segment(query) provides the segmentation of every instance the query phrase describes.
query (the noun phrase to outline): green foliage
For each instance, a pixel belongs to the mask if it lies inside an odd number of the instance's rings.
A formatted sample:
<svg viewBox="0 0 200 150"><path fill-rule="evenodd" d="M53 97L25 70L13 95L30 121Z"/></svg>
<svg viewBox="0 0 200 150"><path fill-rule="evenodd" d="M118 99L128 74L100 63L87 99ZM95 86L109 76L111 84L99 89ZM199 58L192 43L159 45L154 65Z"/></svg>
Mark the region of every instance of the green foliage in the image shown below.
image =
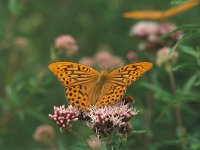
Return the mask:
<svg viewBox="0 0 200 150"><path fill-rule="evenodd" d="M129 36L128 32L136 20L127 20L122 17L122 14L127 11L151 8L152 9L168 9L171 3L156 0L152 2L147 0L141 1L132 1L114 0L110 1L102 0L90 1L92 0L61 1L9 0L1 0L0 5L0 115L0 149L57 149L62 150L67 149L80 150L92 149L87 143L89 137L92 133L82 124L73 125L73 130L78 133L78 137L71 132L68 133L59 131L59 127L49 120L48 114L53 111L53 106L57 106L67 104L64 95L63 88L52 75L48 69L48 64L56 59L60 60L62 56L66 61L72 61L77 62L82 58L86 56L92 56L102 48L108 47L109 51L125 60L128 52L132 50L138 54L138 61L151 61L155 65L149 72L127 89L126 95L133 95L135 100L134 107L139 109L139 114L133 118L130 122L133 128L132 132L127 135L127 140L112 138L109 144L101 143L101 150L115 149L164 150L170 149L175 150L179 149L186 150L196 150L200 149L200 123L199 119L200 113L199 109L200 103L200 44L199 46L200 32L199 15L200 11L199 6L198 7L168 19L173 23L177 24L178 28L163 37L168 37L177 31L183 32L183 36L171 49L170 53L176 52L179 54L179 58L175 64L166 64L160 67L156 66L156 60L158 56L153 52L138 51L138 40ZM57 37L64 34L72 35L75 39L79 48L76 54L67 56L60 52L59 57L55 54L57 50L54 42ZM47 124L54 127L55 134L52 141L38 141L34 139L34 134L37 127L44 124ZM187 0L173 0L172 3L178 5Z"/></svg>

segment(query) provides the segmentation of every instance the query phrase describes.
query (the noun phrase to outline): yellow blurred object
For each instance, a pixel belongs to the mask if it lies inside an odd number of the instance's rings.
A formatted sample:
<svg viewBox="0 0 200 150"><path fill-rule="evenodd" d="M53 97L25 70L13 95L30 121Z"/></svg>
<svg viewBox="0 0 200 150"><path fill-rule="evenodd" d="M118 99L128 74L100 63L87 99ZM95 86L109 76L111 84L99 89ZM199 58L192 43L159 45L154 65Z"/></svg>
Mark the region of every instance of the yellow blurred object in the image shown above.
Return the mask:
<svg viewBox="0 0 200 150"><path fill-rule="evenodd" d="M131 19L142 19L159 20L165 20L165 19L188 10L198 5L199 3L199 1L197 0L192 0L186 3L184 3L176 7L163 11L155 10L139 11L127 12L123 14L123 17Z"/></svg>

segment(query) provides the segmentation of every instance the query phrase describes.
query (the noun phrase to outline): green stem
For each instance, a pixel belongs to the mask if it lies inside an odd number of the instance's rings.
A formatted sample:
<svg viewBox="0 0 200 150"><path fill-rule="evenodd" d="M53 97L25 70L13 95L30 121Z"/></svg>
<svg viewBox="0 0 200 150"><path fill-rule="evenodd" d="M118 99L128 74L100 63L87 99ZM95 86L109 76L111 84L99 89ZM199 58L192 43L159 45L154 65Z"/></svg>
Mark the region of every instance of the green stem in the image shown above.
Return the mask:
<svg viewBox="0 0 200 150"><path fill-rule="evenodd" d="M176 92L176 85L174 76L171 64L167 64L166 67L166 69L168 73L170 83L172 91L175 96ZM177 129L184 129L184 127L182 121L182 117L181 112L180 105L178 102L175 107L175 115L176 117ZM184 139L183 135L184 136L182 132L179 137L181 141L181 146L182 150L185 150L185 144L183 142L183 137Z"/></svg>

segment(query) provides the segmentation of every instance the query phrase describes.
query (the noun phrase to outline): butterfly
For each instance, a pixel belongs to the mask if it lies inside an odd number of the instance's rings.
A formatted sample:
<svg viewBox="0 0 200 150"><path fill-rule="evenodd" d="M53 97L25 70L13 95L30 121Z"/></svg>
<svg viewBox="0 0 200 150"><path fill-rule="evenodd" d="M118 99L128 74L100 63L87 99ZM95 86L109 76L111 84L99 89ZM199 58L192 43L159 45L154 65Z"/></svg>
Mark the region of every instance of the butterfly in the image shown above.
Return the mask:
<svg viewBox="0 0 200 150"><path fill-rule="evenodd" d="M113 104L121 100L128 86L152 67L152 63L148 62L140 62L132 64L127 65L119 68L109 73L106 69L100 72L90 67L80 64L72 62L57 62L49 64L49 68L58 79L65 88L66 97L71 105L84 109L88 109L90 107L94 105L97 107L109 105Z"/></svg>
<svg viewBox="0 0 200 150"><path fill-rule="evenodd" d="M184 3L176 7L163 11L155 10L139 11L127 12L122 15L126 18L135 19L146 19L163 20L170 17L183 12L192 8L198 5L199 4L198 0L192 0L186 3Z"/></svg>

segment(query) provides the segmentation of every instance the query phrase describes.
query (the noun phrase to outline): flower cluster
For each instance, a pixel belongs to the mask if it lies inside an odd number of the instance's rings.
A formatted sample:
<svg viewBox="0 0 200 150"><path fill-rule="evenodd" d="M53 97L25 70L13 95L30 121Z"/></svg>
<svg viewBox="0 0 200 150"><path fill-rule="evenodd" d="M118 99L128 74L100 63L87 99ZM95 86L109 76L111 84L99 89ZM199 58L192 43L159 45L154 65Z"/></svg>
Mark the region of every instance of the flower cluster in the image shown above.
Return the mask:
<svg viewBox="0 0 200 150"><path fill-rule="evenodd" d="M105 68L109 68L115 66L115 65L120 66L124 65L123 59L120 57L112 55L107 49L103 49L99 51L92 57L83 57L79 62L82 64L89 66L100 65L104 67Z"/></svg>
<svg viewBox="0 0 200 150"><path fill-rule="evenodd" d="M70 125L71 121L77 121L80 114L80 113L79 109L70 105L69 107L65 108L64 104L63 106L58 107L54 106L54 114L52 115L53 114L49 114L50 119L51 119L57 123L55 124L57 124L62 128L70 127L71 123Z"/></svg>
<svg viewBox="0 0 200 150"><path fill-rule="evenodd" d="M128 61L132 62L132 63L136 61L137 61L137 57L138 57L136 53L133 51L129 51L131 52L128 52L126 57Z"/></svg>
<svg viewBox="0 0 200 150"><path fill-rule="evenodd" d="M58 107L54 107L54 114L49 114L50 119L51 119L57 123L61 128L61 129L70 128L73 121L77 121L77 120L85 122L88 126L89 127L95 131L97 135L99 135L102 137L106 137L110 135L111 133L116 132L114 133L124 134L128 133L131 129L131 127L128 122L131 118L137 114L137 111L130 107L130 103L120 102L117 103L113 105L110 105L98 108L94 106L90 107L87 111L84 111L75 107L71 106L71 105L66 108L63 106Z"/></svg>
<svg viewBox="0 0 200 150"><path fill-rule="evenodd" d="M78 47L74 38L70 35L62 35L58 36L55 40L55 47L60 50L63 50L58 52L60 52L61 53L62 51L62 55L63 54L71 56L73 54L77 52L78 48Z"/></svg>
<svg viewBox="0 0 200 150"><path fill-rule="evenodd" d="M45 125L41 125L37 127L33 135L33 139L36 141L41 142L48 144L53 141L55 137L55 133L53 127L49 125L43 124Z"/></svg>
<svg viewBox="0 0 200 150"><path fill-rule="evenodd" d="M50 57L52 62L61 61L59 60L66 59L66 57L70 57L75 54L76 54L78 50L78 46L75 39L70 35L66 34L65 35L61 35L57 37L56 38L54 42L54 47L51 48L51 50Z"/></svg>
<svg viewBox="0 0 200 150"><path fill-rule="evenodd" d="M113 132L114 130L118 130L117 132L127 133L131 128L128 122L131 118L137 114L137 111L132 109L129 104L130 103L125 104L121 102L111 106L110 105L103 107L99 108L93 107L90 108L88 113L87 114L90 118L89 126L95 131L100 133L100 135L107 136Z"/></svg>
<svg viewBox="0 0 200 150"><path fill-rule="evenodd" d="M157 57L156 62L157 66L161 66L167 63L169 63L173 65L175 63L176 63L177 60L179 55L178 54L176 51L174 51L170 53L170 49L169 47L165 47L163 48L158 51L157 52Z"/></svg>
<svg viewBox="0 0 200 150"><path fill-rule="evenodd" d="M150 21L150 22L145 21L141 21L132 27L130 34L132 36L138 37L143 39L146 41L142 43L141 43L139 47L140 49L148 51L156 50L162 48L166 46L170 46L172 45L182 37L182 33L180 32L176 32L165 38L161 37L163 35L167 33L171 32L176 29L176 25L172 23L159 23Z"/></svg>

